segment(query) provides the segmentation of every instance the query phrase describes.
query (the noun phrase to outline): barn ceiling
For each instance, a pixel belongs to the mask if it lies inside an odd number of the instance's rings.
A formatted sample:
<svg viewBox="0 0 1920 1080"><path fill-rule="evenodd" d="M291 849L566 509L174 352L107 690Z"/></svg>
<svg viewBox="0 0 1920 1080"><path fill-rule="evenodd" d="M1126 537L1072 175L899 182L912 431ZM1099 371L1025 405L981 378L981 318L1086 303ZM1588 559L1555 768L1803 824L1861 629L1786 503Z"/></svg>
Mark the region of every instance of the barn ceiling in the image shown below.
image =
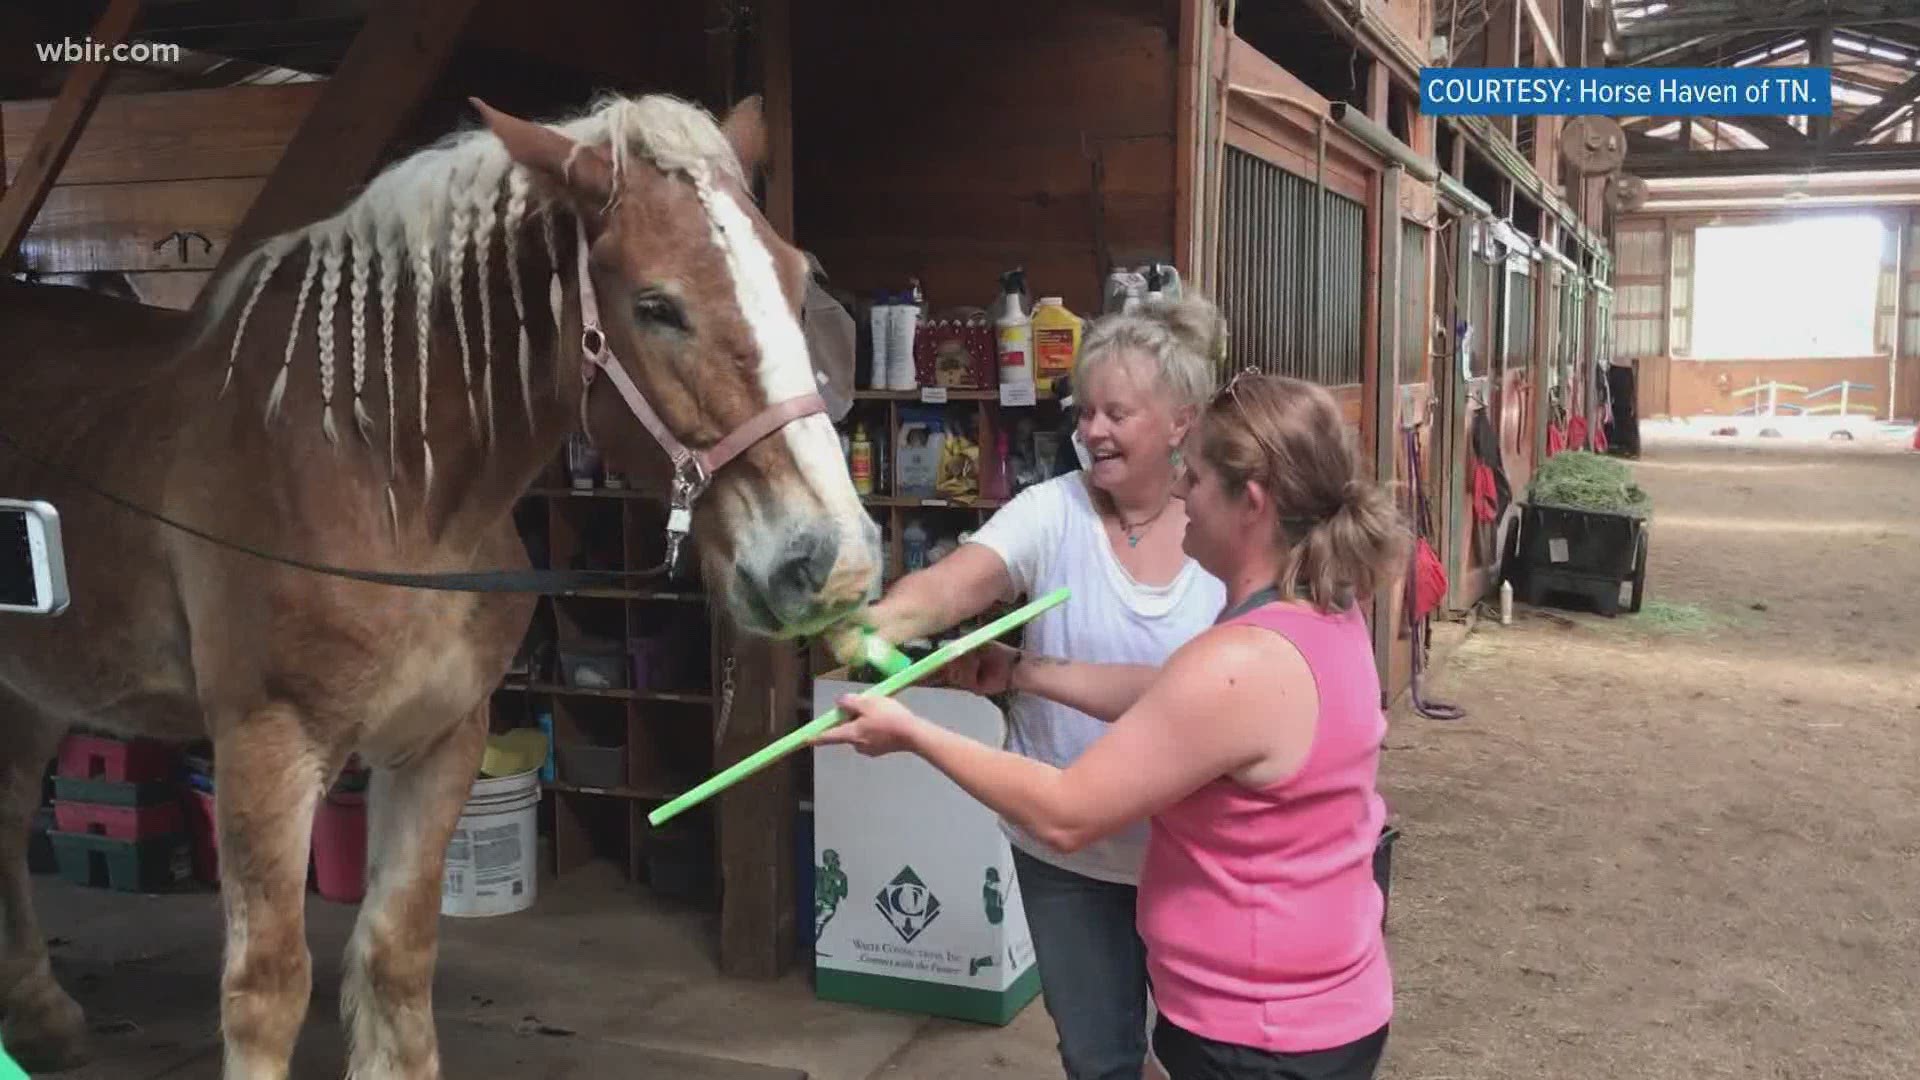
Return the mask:
<svg viewBox="0 0 1920 1080"><path fill-rule="evenodd" d="M1606 0L1610 22L1609 63L1614 66L1703 67L1832 67L1834 108L1832 117L1753 117L1685 120L1656 116L1626 118L1632 172L1649 177L1828 172L1920 168L1920 121L1916 121L1916 99L1920 97L1920 0Z"/></svg>

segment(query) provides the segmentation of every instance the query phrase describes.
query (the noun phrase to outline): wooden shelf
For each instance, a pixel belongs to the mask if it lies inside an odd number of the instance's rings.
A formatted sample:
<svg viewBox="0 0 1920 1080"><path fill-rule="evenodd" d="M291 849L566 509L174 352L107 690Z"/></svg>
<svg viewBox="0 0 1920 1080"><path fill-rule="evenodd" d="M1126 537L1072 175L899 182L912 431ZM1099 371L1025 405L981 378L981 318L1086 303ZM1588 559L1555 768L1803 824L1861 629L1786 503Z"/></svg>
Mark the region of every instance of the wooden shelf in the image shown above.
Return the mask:
<svg viewBox="0 0 1920 1080"><path fill-rule="evenodd" d="M647 802L666 802L677 796L681 788L670 791L663 787L645 786L629 786L609 787L587 786L555 781L541 784L545 790L565 794L598 796ZM692 787L691 783L685 786Z"/></svg>
<svg viewBox="0 0 1920 1080"><path fill-rule="evenodd" d="M969 500L952 500L940 498L928 498L889 496L861 496L862 504L872 507L904 508L909 509L996 509L1004 505L1003 500L982 498Z"/></svg>
<svg viewBox="0 0 1920 1080"><path fill-rule="evenodd" d="M922 401L922 389L906 391L880 390L855 390L854 400L916 402ZM946 395L948 401L984 401L998 403L1000 399L1000 390L996 387L988 389L947 388ZM1036 402L1055 400L1051 392L1041 392L1036 389Z"/></svg>
<svg viewBox="0 0 1920 1080"><path fill-rule="evenodd" d="M500 684L500 689L568 697L585 697L615 700L650 701L710 705L714 703L714 697L707 693L641 690L577 688L554 684L529 682L523 679L507 679Z"/></svg>

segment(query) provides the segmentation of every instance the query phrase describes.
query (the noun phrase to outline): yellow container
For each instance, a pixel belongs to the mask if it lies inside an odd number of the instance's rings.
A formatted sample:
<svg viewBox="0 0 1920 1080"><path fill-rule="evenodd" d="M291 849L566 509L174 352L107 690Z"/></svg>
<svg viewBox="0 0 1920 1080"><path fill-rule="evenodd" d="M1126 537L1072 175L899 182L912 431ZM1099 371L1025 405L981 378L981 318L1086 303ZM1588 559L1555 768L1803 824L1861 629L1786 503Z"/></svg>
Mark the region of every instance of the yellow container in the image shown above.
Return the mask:
<svg viewBox="0 0 1920 1080"><path fill-rule="evenodd" d="M1072 375L1084 329L1084 320L1067 309L1060 297L1045 297L1038 301L1031 318L1036 390L1042 393L1052 393L1056 379Z"/></svg>

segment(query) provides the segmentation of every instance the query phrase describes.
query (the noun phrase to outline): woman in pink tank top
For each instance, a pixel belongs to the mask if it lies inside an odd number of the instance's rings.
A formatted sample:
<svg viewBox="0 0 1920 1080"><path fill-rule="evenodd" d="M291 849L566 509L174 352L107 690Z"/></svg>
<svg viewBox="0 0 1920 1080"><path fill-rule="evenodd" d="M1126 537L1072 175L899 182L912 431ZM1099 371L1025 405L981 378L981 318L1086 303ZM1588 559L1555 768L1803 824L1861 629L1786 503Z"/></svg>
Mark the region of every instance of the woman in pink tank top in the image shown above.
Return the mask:
<svg viewBox="0 0 1920 1080"><path fill-rule="evenodd" d="M1173 1079L1358 1080L1374 1076L1392 1012L1392 981L1381 928L1383 899L1370 869L1385 812L1375 784L1385 720L1362 602L1390 585L1405 556L1408 533L1385 494L1359 476L1341 411L1326 390L1302 381L1247 373L1237 377L1214 399L1188 441L1182 491L1188 516L1186 551L1227 586L1228 606L1217 622L1158 668L1076 663L992 646L952 665L947 682L990 694L1013 688L1048 697L1113 723L1106 733L1065 770L987 746L928 723L891 699L848 697L839 703L852 719L817 741L852 745L864 754L915 752L987 805L1065 852L1146 818L1152 832L1139 890L1138 921L1159 1018L1153 1050Z"/></svg>

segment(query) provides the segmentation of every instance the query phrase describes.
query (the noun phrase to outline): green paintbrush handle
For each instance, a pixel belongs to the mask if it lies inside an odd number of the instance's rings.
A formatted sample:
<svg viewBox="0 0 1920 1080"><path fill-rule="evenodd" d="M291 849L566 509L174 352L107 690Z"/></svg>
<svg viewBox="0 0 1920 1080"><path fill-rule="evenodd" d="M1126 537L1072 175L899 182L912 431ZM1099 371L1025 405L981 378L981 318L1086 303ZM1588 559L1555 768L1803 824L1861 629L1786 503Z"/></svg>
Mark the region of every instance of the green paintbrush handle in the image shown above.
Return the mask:
<svg viewBox="0 0 1920 1080"><path fill-rule="evenodd" d="M841 710L836 707L766 746L651 812L647 820L655 827L809 743L815 737L844 720ZM964 654L1066 601L1070 590L1064 586L944 646L865 691L860 696L890 696Z"/></svg>

